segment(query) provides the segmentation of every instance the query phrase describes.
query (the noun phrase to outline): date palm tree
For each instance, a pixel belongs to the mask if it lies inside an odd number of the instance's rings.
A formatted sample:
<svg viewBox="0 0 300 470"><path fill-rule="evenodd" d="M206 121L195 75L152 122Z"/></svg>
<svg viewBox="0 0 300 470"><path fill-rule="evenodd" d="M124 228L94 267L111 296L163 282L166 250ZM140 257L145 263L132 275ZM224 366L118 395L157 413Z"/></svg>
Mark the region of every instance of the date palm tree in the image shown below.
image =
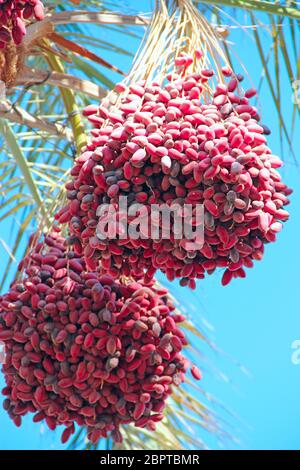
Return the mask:
<svg viewBox="0 0 300 470"><path fill-rule="evenodd" d="M44 20L28 24L24 41L14 52L14 67L8 70L0 60L0 136L2 149L0 159L0 221L1 225L2 265L0 276L1 289L6 289L15 275L18 260L23 257L29 235L37 226L50 227L53 221L53 214L64 198L63 188L74 159L86 142L87 123L81 118L80 109L92 102L99 102L114 85L126 75L133 57L132 51L142 39L151 17L149 11L139 12L129 9L126 1L74 0L45 0L46 15ZM194 4L209 23L229 63L234 66L237 62L232 41L233 30L239 29L252 38L262 67L262 74L255 78L255 85L259 88L266 82L276 110L281 141L293 156L293 131L299 117L300 108L297 93L300 77L300 4L293 1L245 0L195 0ZM210 400L202 389L194 390L195 385L189 383L177 391L168 406L166 418L155 434L129 426L125 430L123 448L131 449L147 448L160 449L201 448L206 446L193 430L201 427L225 437L226 433L211 410ZM197 325L189 320L185 325L191 344L188 354L197 357L201 352L198 345L209 343ZM95 448L84 441L85 429L80 429L71 443L72 448ZM281 86L283 72L290 81L290 95L296 98L287 102ZM184 0L166 2L170 9ZM112 444L109 440L98 445L110 448ZM247 56L242 60L247 68Z"/></svg>

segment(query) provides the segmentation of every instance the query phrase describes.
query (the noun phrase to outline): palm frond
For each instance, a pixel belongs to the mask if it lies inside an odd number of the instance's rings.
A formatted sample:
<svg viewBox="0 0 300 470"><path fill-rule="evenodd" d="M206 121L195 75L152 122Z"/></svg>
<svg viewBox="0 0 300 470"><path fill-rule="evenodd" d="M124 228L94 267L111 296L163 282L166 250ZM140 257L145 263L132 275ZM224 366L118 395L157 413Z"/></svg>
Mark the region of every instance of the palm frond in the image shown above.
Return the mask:
<svg viewBox="0 0 300 470"><path fill-rule="evenodd" d="M296 2L288 2L288 0L285 4L279 3L275 3L271 1L255 0L217 0L214 2L211 0L201 0L201 3L206 3L210 4L214 3L220 5L236 9L236 8L252 12L257 11L264 13L292 18L298 21L300 20L300 11ZM198 1L195 3L199 3Z"/></svg>

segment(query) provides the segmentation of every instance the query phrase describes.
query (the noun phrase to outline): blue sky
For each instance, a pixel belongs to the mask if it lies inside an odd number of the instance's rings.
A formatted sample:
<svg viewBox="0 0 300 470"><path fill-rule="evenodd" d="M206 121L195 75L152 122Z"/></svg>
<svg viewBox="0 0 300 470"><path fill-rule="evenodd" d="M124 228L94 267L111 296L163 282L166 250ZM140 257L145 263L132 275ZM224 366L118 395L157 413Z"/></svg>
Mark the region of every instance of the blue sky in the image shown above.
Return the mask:
<svg viewBox="0 0 300 470"><path fill-rule="evenodd" d="M231 447L245 449L300 449L299 423L300 419L300 365L294 365L291 360L292 353L291 344L300 337L299 280L300 253L299 242L300 220L300 173L286 149L283 156L287 164L282 171L285 182L295 189L290 207L291 219L285 226L276 243L267 247L264 260L256 264L253 270L248 271L246 279L233 281L226 289L220 285L221 273L217 273L198 284L197 290L192 293L185 288L172 286L173 291L188 310L190 306L214 328L208 329L211 340L216 343L221 352L206 349L209 361L204 368L203 388L214 396L228 411L224 411L222 406L216 408L217 413L232 426L232 432L240 442L226 445ZM59 433L53 433L32 423L30 418L25 419L21 429L16 429L2 409L0 415L0 449L35 449L62 448L59 442ZM255 85L258 83L263 70L250 37L237 30L233 30L231 37L235 50L242 60ZM268 89L264 86L260 95L264 123L274 130L269 140L273 152L280 155L281 151L276 114ZM136 13L137 7L142 12L151 12L151 3L147 1L138 2L132 0L121 3ZM291 93L286 75L281 71L283 93L287 107L291 107ZM122 69L129 69L130 58L104 55ZM213 449L222 445L203 431L203 437ZM127 47L133 52L137 49L138 39L130 38ZM299 139L294 141L296 155L299 151ZM263 46L268 47L269 41L266 33ZM218 369L222 374L217 375L212 368ZM5 224L0 227L5 234ZM299 133L299 123L295 134ZM98 28L96 34L102 34Z"/></svg>

